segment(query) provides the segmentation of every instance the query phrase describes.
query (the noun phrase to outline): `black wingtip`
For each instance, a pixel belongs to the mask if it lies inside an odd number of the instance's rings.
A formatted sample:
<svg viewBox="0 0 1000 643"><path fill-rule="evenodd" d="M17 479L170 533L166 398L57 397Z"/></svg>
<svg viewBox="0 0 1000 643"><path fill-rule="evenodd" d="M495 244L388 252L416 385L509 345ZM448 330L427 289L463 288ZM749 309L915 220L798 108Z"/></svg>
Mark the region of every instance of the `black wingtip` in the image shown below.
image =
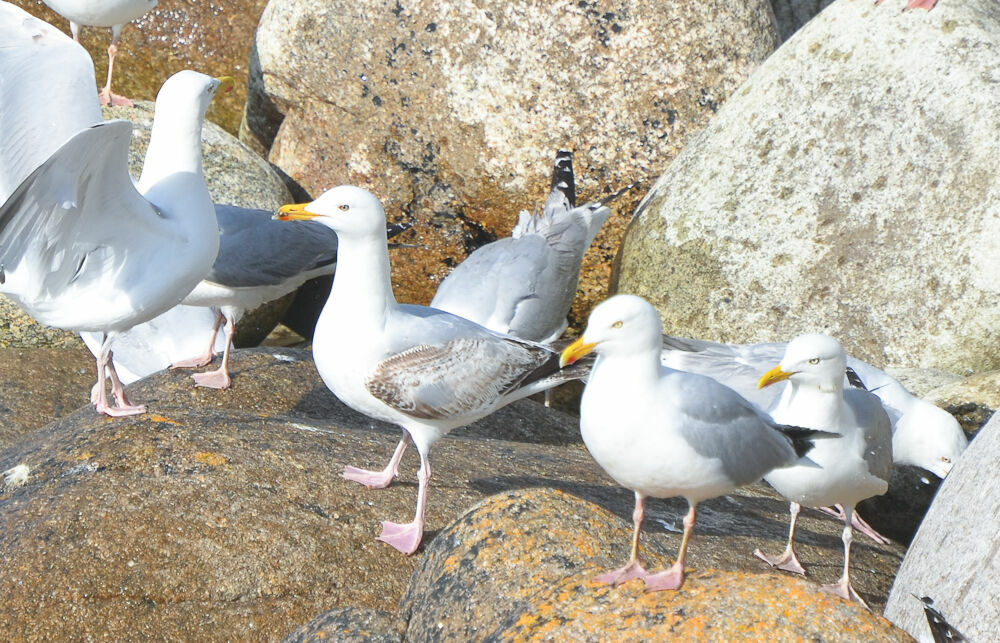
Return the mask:
<svg viewBox="0 0 1000 643"><path fill-rule="evenodd" d="M867 391L868 389L864 382L854 369L850 367L846 367L846 375L848 382L852 387Z"/></svg>
<svg viewBox="0 0 1000 643"><path fill-rule="evenodd" d="M967 641L965 636L945 620L940 611L933 607L934 601L928 596L921 597L913 596L922 602L925 615L930 630L935 643L954 643Z"/></svg>
<svg viewBox="0 0 1000 643"><path fill-rule="evenodd" d="M640 186L643 182L639 181L635 181L604 197L598 201L598 204L602 206L606 205L631 190Z"/></svg>
<svg viewBox="0 0 1000 643"><path fill-rule="evenodd" d="M796 454L799 458L804 457L815 447L814 440L819 439L829 439L842 437L839 434L818 430L786 425L779 425L775 427L782 433L789 438L791 444Z"/></svg>
<svg viewBox="0 0 1000 643"><path fill-rule="evenodd" d="M573 167L573 152L569 150L561 149L556 152L553 164L551 191L561 193L572 208L576 205L575 179Z"/></svg>
<svg viewBox="0 0 1000 643"><path fill-rule="evenodd" d="M395 223L387 222L386 225L387 239L390 239L412 228L412 222L405 222Z"/></svg>

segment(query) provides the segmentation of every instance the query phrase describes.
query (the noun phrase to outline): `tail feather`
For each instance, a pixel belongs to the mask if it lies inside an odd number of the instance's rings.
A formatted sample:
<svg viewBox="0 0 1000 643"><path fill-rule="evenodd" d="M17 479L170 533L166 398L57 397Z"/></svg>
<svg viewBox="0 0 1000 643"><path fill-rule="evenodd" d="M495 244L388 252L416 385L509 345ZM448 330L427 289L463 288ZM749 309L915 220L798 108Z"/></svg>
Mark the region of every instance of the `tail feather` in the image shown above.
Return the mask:
<svg viewBox="0 0 1000 643"><path fill-rule="evenodd" d="M803 457L815 447L814 440L840 438L840 434L818 430L786 425L777 425L774 427L788 438L795 452L799 458Z"/></svg>

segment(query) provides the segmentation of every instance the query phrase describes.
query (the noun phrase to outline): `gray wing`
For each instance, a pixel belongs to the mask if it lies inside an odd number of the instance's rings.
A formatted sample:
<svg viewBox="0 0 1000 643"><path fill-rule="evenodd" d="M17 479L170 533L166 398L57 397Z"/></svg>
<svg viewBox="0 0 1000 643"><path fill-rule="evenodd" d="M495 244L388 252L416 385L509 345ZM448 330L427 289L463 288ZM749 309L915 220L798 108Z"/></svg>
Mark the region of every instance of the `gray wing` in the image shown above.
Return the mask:
<svg viewBox="0 0 1000 643"><path fill-rule="evenodd" d="M8 3L0 3L0 143L0 203L6 200L21 183L68 139L81 130L102 122L93 64L89 55L82 47L53 26Z"/></svg>
<svg viewBox="0 0 1000 643"><path fill-rule="evenodd" d="M85 291L87 300L98 306L99 301L129 309L140 304L120 295L144 280L146 273L157 268L146 266L148 257L161 253L165 243L176 243L178 234L136 190L126 167L132 125L127 121L109 121L79 132L25 179L0 209L0 290L14 295L25 309L44 323L73 328L66 322L47 321L47 314L57 308L63 312L78 305Z"/></svg>
<svg viewBox="0 0 1000 643"><path fill-rule="evenodd" d="M390 342L386 349L386 359L379 363L368 378L367 385L372 395L404 413L421 418L479 418L504 402L521 396L524 391L533 392L532 385L558 370L558 353L543 346L499 335L458 316L428 307L402 305L386 326L386 336Z"/></svg>
<svg viewBox="0 0 1000 643"><path fill-rule="evenodd" d="M798 459L790 440L774 428L774 422L734 391L711 378L695 374L668 370L667 376L662 380L663 394L685 417L681 424L681 433L690 446L702 456L720 460L728 476L738 485L748 484L758 480L774 468L790 465Z"/></svg>
<svg viewBox="0 0 1000 643"><path fill-rule="evenodd" d="M844 391L845 401L854 414L856 420L863 430L865 447L864 457L870 473L883 480L888 481L891 475L892 463L892 432L891 423L882 403L877 397L866 391L851 388Z"/></svg>
<svg viewBox="0 0 1000 643"><path fill-rule="evenodd" d="M273 220L271 211L220 204L215 207L220 229L220 248L215 262L205 280L231 287L247 287L279 285L327 265L333 273L337 254L337 238L333 230L320 223L305 221L290 223Z"/></svg>

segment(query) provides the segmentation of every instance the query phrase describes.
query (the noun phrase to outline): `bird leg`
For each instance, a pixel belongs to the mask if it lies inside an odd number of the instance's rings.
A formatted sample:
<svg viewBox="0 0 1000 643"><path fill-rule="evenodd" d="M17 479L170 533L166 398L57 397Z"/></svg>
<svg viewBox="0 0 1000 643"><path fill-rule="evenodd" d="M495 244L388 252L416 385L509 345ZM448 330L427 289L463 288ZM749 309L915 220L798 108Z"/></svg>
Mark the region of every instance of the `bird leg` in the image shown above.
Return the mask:
<svg viewBox="0 0 1000 643"><path fill-rule="evenodd" d="M889 539L878 532L873 528L855 511L853 514L852 525L855 530L859 531L867 536L877 543L882 544L889 544ZM840 520L843 520L844 512L842 505L838 504L833 508L827 507L818 507L819 510Z"/></svg>
<svg viewBox="0 0 1000 643"><path fill-rule="evenodd" d="M125 395L123 387L114 368L111 349L111 336L106 334L96 358L98 379L96 384L91 393L91 398L96 410L100 413L113 417L141 414L146 412L145 406L135 406L130 403ZM112 388L112 394L119 406L111 406L108 402L105 382L106 374L110 377Z"/></svg>
<svg viewBox="0 0 1000 643"><path fill-rule="evenodd" d="M908 0L905 10L909 10L919 8L924 9L929 11L934 8L938 1L939 0ZM876 6L880 5L885 0L876 0L875 5Z"/></svg>
<svg viewBox="0 0 1000 643"><path fill-rule="evenodd" d="M795 533L797 520L800 510L800 504L792 502L790 506L790 525L788 539L786 548L782 554L778 556L767 555L759 549L754 550L754 555L763 560L772 567L795 573L805 575L805 570L797 558L793 548L794 537Z"/></svg>
<svg viewBox="0 0 1000 643"><path fill-rule="evenodd" d="M684 530L677 560L669 569L655 574L647 575L645 579L645 592L668 590L677 590L682 586L684 579L684 570L687 546L696 520L696 503L689 503L689 510L683 520Z"/></svg>
<svg viewBox="0 0 1000 643"><path fill-rule="evenodd" d="M362 469L351 466L346 466L341 474L343 478L360 483L370 489L379 489L387 487L398 474L399 464L410 439L409 433L404 430L404 435L398 444L389 463L382 471L374 471Z"/></svg>
<svg viewBox="0 0 1000 643"><path fill-rule="evenodd" d="M216 315L210 342L209 341L207 352L200 356L179 361L170 366L171 369L182 368L195 368L205 366L213 362L215 341L220 327L225 318L220 309L215 309Z"/></svg>
<svg viewBox="0 0 1000 643"><path fill-rule="evenodd" d="M230 315L225 315L225 326L224 333L226 344L224 350L220 367L213 371L202 373L197 373L192 376L197 386L219 389L228 389L231 385L231 379L228 368L231 349L235 332L235 319ZM218 329L218 319L212 338L212 346L213 346ZM220 317L224 316L220 312Z"/></svg>
<svg viewBox="0 0 1000 643"><path fill-rule="evenodd" d="M865 608L870 609L863 599L857 593L850 583L849 572L850 549L853 538L852 518L854 511L854 507L844 507L844 528L842 534L842 540L844 544L844 563L842 576L837 583L824 585L820 588L826 592L836 595L847 600L855 600L862 604Z"/></svg>
<svg viewBox="0 0 1000 643"><path fill-rule="evenodd" d="M112 40L107 50L108 56L108 72L106 85L99 93L99 101L101 105L107 105L133 107L134 103L126 97L111 93L111 85L114 61L118 51L117 43L119 39L123 25L116 25L112 27Z"/></svg>
<svg viewBox="0 0 1000 643"><path fill-rule="evenodd" d="M638 550L640 529L644 518L644 507L645 497L635 491L635 506L633 514L633 521L634 525L631 552L628 563L624 566L601 575L594 578L593 581L600 584L617 586L636 578L644 578L649 574L638 561Z"/></svg>
<svg viewBox="0 0 1000 643"><path fill-rule="evenodd" d="M418 493L415 514L413 522L403 524L381 521L382 530L377 539L388 544L404 554L411 555L416 551L422 539L424 524L424 517L428 484L431 476L431 469L426 453L420 452L421 464L418 474Z"/></svg>

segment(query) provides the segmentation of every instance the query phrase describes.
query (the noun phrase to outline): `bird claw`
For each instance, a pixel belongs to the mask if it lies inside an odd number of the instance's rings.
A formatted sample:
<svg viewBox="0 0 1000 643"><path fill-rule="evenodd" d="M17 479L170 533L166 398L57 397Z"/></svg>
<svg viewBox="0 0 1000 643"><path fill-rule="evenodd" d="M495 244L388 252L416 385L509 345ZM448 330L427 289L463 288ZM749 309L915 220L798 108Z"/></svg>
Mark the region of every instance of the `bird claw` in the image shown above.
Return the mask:
<svg viewBox="0 0 1000 643"><path fill-rule="evenodd" d="M105 404L98 404L94 406L97 412L113 417L120 417L143 414L147 412L146 405L128 406L112 406Z"/></svg>
<svg viewBox="0 0 1000 643"><path fill-rule="evenodd" d="M633 561L625 566L600 575L594 578L593 582L604 585L611 585L616 587L624 583L637 578L644 578L650 574L641 565L638 561Z"/></svg>
<svg viewBox="0 0 1000 643"><path fill-rule="evenodd" d="M677 590L682 586L684 579L684 568L676 564L669 569L655 574L647 575L644 579L646 592L651 592L669 590Z"/></svg>
<svg viewBox="0 0 1000 643"><path fill-rule="evenodd" d="M834 595L849 601L854 600L870 611L870 608L857 592L846 578L842 578L836 583L822 585L820 589L826 593Z"/></svg>
<svg viewBox="0 0 1000 643"><path fill-rule="evenodd" d="M422 539L423 531L423 523L417 521L403 524L381 521L382 531L376 539L388 544L403 554L412 555L417 549Z"/></svg>
<svg viewBox="0 0 1000 643"><path fill-rule="evenodd" d="M362 469L351 466L346 466L341 474L343 478L359 483L370 489L380 489L388 487L397 475L395 471L388 470L374 471Z"/></svg>
<svg viewBox="0 0 1000 643"><path fill-rule="evenodd" d="M756 548L754 555L770 565L771 567L798 574L805 575L805 570L797 558L794 551L786 552L780 556L773 556L765 554L762 550Z"/></svg>
<svg viewBox="0 0 1000 643"><path fill-rule="evenodd" d="M228 389L231 385L231 379L228 373L221 369L213 371L193 374L192 378L197 386L223 390Z"/></svg>

